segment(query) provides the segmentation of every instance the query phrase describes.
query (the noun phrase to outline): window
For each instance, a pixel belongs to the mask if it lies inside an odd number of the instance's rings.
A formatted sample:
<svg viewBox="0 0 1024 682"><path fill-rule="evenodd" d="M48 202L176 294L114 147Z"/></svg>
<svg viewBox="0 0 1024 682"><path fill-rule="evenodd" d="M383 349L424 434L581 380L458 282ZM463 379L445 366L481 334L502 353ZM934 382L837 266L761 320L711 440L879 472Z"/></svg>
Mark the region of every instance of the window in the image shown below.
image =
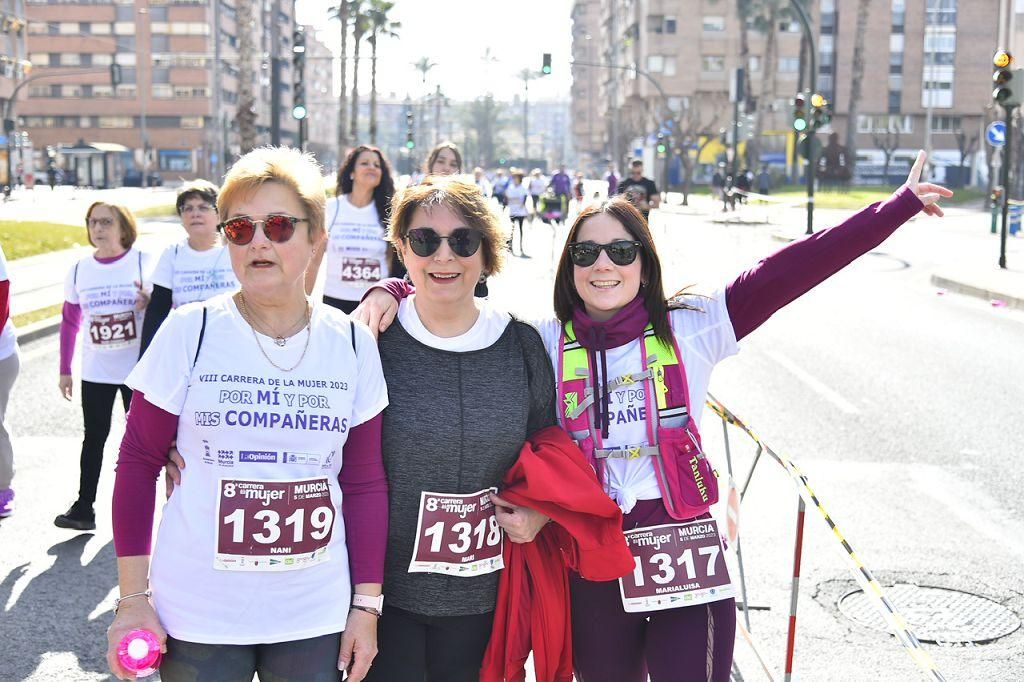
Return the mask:
<svg viewBox="0 0 1024 682"><path fill-rule="evenodd" d="M677 64L676 57L670 56L665 58L664 69L664 74L667 76L675 76L677 72Z"/></svg>
<svg viewBox="0 0 1024 682"><path fill-rule="evenodd" d="M647 71L654 73L661 73L664 69L664 57L660 55L649 55L647 59Z"/></svg>
<svg viewBox="0 0 1024 682"><path fill-rule="evenodd" d="M115 97L120 98L135 98L136 94L136 86L133 84L121 84L117 86Z"/></svg>
<svg viewBox="0 0 1024 682"><path fill-rule="evenodd" d="M903 79L902 75L890 75L888 79L888 86L890 90L903 90Z"/></svg>
<svg viewBox="0 0 1024 682"><path fill-rule="evenodd" d="M724 16L706 16L703 17L702 30L705 32L723 32L725 29L725 20Z"/></svg>
<svg viewBox="0 0 1024 682"><path fill-rule="evenodd" d="M48 32L48 26L46 22L29 21L28 26L28 35L46 35Z"/></svg>
<svg viewBox="0 0 1024 682"><path fill-rule="evenodd" d="M883 133L891 130L909 134L913 132L911 116L905 115L859 115L857 121L857 133Z"/></svg>
<svg viewBox="0 0 1024 682"><path fill-rule="evenodd" d="M664 25L664 16L660 15L648 15L647 20L647 28L648 32L657 33L662 33Z"/></svg>
<svg viewBox="0 0 1024 682"><path fill-rule="evenodd" d="M113 28L113 32L115 35L134 36L135 32L135 25L134 21L129 22L123 21L114 22Z"/></svg>
<svg viewBox="0 0 1024 682"><path fill-rule="evenodd" d="M170 46L169 37L165 35L161 35L153 34L151 37L151 52L155 54L158 53L166 53L170 51Z"/></svg>
<svg viewBox="0 0 1024 682"><path fill-rule="evenodd" d="M88 22L79 22L78 26L78 30L80 34L87 35L91 33L91 28L92 24Z"/></svg>
<svg viewBox="0 0 1024 682"><path fill-rule="evenodd" d="M29 86L29 98L46 98L50 96L50 85L36 85L34 86Z"/></svg>
<svg viewBox="0 0 1024 682"><path fill-rule="evenodd" d="M78 120L78 127L83 128L89 128L93 127L93 122L92 117L88 116L81 116Z"/></svg>
<svg viewBox="0 0 1024 682"><path fill-rule="evenodd" d="M960 116L940 115L935 115L932 119L931 131L937 133L943 133L950 134L962 130L962 120Z"/></svg>
<svg viewBox="0 0 1024 682"><path fill-rule="evenodd" d="M724 72L725 68L725 60L724 56L712 55L702 56L702 72L709 73L715 73Z"/></svg>
<svg viewBox="0 0 1024 682"><path fill-rule="evenodd" d="M116 8L116 22L129 22L134 24L135 20L135 10L133 5L118 5Z"/></svg>
<svg viewBox="0 0 1024 682"><path fill-rule="evenodd" d="M94 84L92 87L94 97L113 97L113 89L111 85L107 84Z"/></svg>
<svg viewBox="0 0 1024 682"><path fill-rule="evenodd" d="M904 52L905 36L901 34L895 34L890 36L889 46L890 52Z"/></svg>
<svg viewBox="0 0 1024 682"><path fill-rule="evenodd" d="M180 172L190 172L193 168L191 150L158 150L159 167L161 171Z"/></svg>
<svg viewBox="0 0 1024 682"><path fill-rule="evenodd" d="M794 20L795 21L783 21L779 23L779 32L786 33L800 33L802 30L801 26L799 22Z"/></svg>
<svg viewBox="0 0 1024 682"><path fill-rule="evenodd" d="M666 16L664 24L664 33L669 34L675 34L677 29L677 20L675 16Z"/></svg>
<svg viewBox="0 0 1024 682"><path fill-rule="evenodd" d="M888 97L888 112L891 114L899 114L901 107L902 91L898 90L890 90Z"/></svg>
<svg viewBox="0 0 1024 682"><path fill-rule="evenodd" d="M180 120L180 127L183 129L200 129L204 127L204 120L202 116L194 117L186 117L182 116Z"/></svg>
<svg viewBox="0 0 1024 682"><path fill-rule="evenodd" d="M759 72L761 69L761 60L760 56L753 55L748 58L748 69L752 72Z"/></svg>
<svg viewBox="0 0 1024 682"><path fill-rule="evenodd" d="M162 99L169 99L174 97L174 88L169 84L154 84L151 88L151 93L153 98Z"/></svg>
<svg viewBox="0 0 1024 682"><path fill-rule="evenodd" d="M50 57L48 53L29 53L28 58L31 63L38 65L49 65L50 61Z"/></svg>
<svg viewBox="0 0 1024 682"><path fill-rule="evenodd" d="M80 56L80 66L93 66L93 55L90 53L81 53Z"/></svg>
<svg viewBox="0 0 1024 682"><path fill-rule="evenodd" d="M76 98L82 96L82 91L80 85L62 85L61 88L61 97L72 97Z"/></svg>
<svg viewBox="0 0 1024 682"><path fill-rule="evenodd" d="M926 0L926 26L952 26L956 24L957 16L957 0Z"/></svg>
<svg viewBox="0 0 1024 682"><path fill-rule="evenodd" d="M132 128L134 124L134 120L133 117L127 116L98 116L98 127L103 128Z"/></svg>
<svg viewBox="0 0 1024 682"><path fill-rule="evenodd" d="M60 22L59 25L58 31L60 35L78 35L80 31L78 22Z"/></svg>
<svg viewBox="0 0 1024 682"><path fill-rule="evenodd" d="M132 52L120 52L116 54L116 63L117 63L123 66L136 66L136 55Z"/></svg>
<svg viewBox="0 0 1024 682"><path fill-rule="evenodd" d="M890 53L890 57L889 74L902 74L903 60L903 53L894 53Z"/></svg>
<svg viewBox="0 0 1024 682"><path fill-rule="evenodd" d="M79 53L61 53L59 56L59 66L79 66L81 61Z"/></svg>
<svg viewBox="0 0 1024 682"><path fill-rule="evenodd" d="M778 61L778 73L797 73L799 70L799 57L780 57Z"/></svg>
<svg viewBox="0 0 1024 682"><path fill-rule="evenodd" d="M149 11L150 21L155 22L160 22L167 21L168 11L166 6L150 6Z"/></svg>
<svg viewBox="0 0 1024 682"><path fill-rule="evenodd" d="M834 42L834 36L830 35L824 35L819 37L819 52L823 54L826 53L834 53L835 49Z"/></svg>
<svg viewBox="0 0 1024 682"><path fill-rule="evenodd" d="M109 23L93 23L91 26L91 33L95 35L110 35L112 31L112 25Z"/></svg>
<svg viewBox="0 0 1024 682"><path fill-rule="evenodd" d="M91 55L92 63L95 66L109 66L112 61L112 55L104 53L98 53Z"/></svg>
<svg viewBox="0 0 1024 682"><path fill-rule="evenodd" d="M122 83L132 85L136 84L136 67L122 67L121 71L122 79Z"/></svg>
<svg viewBox="0 0 1024 682"><path fill-rule="evenodd" d="M168 68L162 68L154 67L151 71L151 83L156 84L170 84L170 74Z"/></svg>

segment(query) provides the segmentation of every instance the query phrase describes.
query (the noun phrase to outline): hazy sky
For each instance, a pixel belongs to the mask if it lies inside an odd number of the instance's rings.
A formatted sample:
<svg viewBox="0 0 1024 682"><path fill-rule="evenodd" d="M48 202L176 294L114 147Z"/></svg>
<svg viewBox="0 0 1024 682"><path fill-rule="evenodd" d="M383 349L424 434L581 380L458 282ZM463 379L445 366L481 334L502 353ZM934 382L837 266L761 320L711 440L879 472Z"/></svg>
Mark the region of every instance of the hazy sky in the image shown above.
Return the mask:
<svg viewBox="0 0 1024 682"><path fill-rule="evenodd" d="M425 87L433 91L439 83L445 96L458 100L469 100L492 91L498 99L507 100L523 92L523 82L517 75L525 68L540 71L543 52L552 52L553 74L530 82L530 99L568 98L571 85L569 62L571 55L571 0L396 0L392 20L401 22L398 39L382 39L378 47L378 91L383 97L393 92L402 99L407 94L415 98L422 95ZM336 52L340 49L338 21L327 21L328 9L337 4L331 0L297 0L298 21L318 27L318 37ZM412 64L426 56L438 65L428 72L426 87L422 82L420 73ZM360 74L360 93L369 92L369 62L367 58ZM497 61L487 64L484 59L487 48ZM360 56L368 57L370 49L365 43Z"/></svg>

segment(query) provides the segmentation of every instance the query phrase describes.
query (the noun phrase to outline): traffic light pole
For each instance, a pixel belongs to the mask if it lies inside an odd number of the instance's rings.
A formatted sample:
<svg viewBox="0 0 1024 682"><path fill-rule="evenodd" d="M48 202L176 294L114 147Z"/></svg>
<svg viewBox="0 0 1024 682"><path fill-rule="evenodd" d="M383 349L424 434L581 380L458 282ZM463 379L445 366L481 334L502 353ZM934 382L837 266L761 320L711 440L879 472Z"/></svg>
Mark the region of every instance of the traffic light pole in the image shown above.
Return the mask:
<svg viewBox="0 0 1024 682"><path fill-rule="evenodd" d="M1003 189L1001 218L1002 222L1000 240L1000 254L998 264L1001 269L1007 269L1006 250L1008 230L1009 188L1009 176L1013 142L1013 114L1015 107L1011 105L1004 105L1006 130L1005 139L1003 165L1001 171L1001 181Z"/></svg>
<svg viewBox="0 0 1024 682"><path fill-rule="evenodd" d="M814 188L817 161L815 155L814 142L815 132L812 125L808 125L806 134L808 167L806 172L807 180L807 219L806 234L813 234ZM808 60L810 69L809 88L811 95L815 94L817 70L816 58L817 50L813 32L806 10L798 0L790 0L790 4L800 20L808 46ZM810 103L809 95L806 101Z"/></svg>

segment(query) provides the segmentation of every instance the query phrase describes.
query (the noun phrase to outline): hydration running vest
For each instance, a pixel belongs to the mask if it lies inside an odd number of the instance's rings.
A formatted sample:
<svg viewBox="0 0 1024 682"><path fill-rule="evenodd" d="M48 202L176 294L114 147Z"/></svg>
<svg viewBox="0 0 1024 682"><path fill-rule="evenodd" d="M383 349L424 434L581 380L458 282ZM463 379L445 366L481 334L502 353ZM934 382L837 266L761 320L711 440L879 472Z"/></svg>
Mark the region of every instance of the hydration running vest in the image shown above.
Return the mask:
<svg viewBox="0 0 1024 682"><path fill-rule="evenodd" d="M688 408L688 386L676 339L667 345L655 335L652 325L648 324L640 339L641 365L645 368L642 372L606 379L608 394L625 385L642 385L645 393L647 440L643 443L606 448L600 430L594 429L594 412L599 395L594 384L595 370L590 365L589 352L576 341L571 320L564 325L559 344L557 375L560 423L577 443L594 468L607 491L605 460L651 457L665 508L673 519L686 520L705 514L718 499L717 475L702 451L699 432Z"/></svg>

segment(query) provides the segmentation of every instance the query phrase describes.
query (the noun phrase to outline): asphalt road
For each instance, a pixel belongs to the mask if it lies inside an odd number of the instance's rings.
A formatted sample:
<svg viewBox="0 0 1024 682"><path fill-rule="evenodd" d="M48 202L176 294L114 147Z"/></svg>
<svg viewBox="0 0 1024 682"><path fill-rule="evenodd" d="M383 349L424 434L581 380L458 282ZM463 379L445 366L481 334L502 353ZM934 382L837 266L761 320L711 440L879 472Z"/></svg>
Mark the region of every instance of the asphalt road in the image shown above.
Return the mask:
<svg viewBox="0 0 1024 682"><path fill-rule="evenodd" d="M720 365L711 390L774 448L797 461L850 544L885 587L895 582L953 588L982 595L1019 616L1024 614L1024 515L1019 492L1024 478L1018 446L1024 441L1024 364L1018 360L1024 315L951 294L940 295L927 283L932 266L956 251L956 239L917 219L879 249L778 314L741 343L742 353ZM0 526L0 680L105 680L104 635L117 578L108 520L112 462L124 421L116 417L100 492L97 533L77 535L51 526L75 495L81 420L78 404L62 401L56 389L56 337L48 337L23 348L23 368L8 415L16 436L18 512ZM807 515L796 647L795 677L810 680L902 680L915 678L913 661L888 634L854 623L839 612L836 601L856 587L833 535L812 509ZM741 525L746 580L752 605L751 629L772 673L781 678L789 602L796 503L793 485L777 466L762 457L744 502ZM700 281L719 285L782 244L772 238L773 226L714 226L696 215L658 216L654 222L670 288ZM493 300L529 318L550 311L551 252L563 236L540 224L528 231L529 259L511 258L507 272L492 281ZM977 646L924 645L948 680L1017 680L1024 669L1024 634L1019 629L1008 637ZM710 413L704 419L704 439L719 470L725 472L721 428ZM734 430L731 437L734 466L745 475L755 449ZM737 661L746 680L764 679L748 646L737 643ZM912 627L929 621L929 604L906 607ZM960 616L969 627L976 617L966 612Z"/></svg>

